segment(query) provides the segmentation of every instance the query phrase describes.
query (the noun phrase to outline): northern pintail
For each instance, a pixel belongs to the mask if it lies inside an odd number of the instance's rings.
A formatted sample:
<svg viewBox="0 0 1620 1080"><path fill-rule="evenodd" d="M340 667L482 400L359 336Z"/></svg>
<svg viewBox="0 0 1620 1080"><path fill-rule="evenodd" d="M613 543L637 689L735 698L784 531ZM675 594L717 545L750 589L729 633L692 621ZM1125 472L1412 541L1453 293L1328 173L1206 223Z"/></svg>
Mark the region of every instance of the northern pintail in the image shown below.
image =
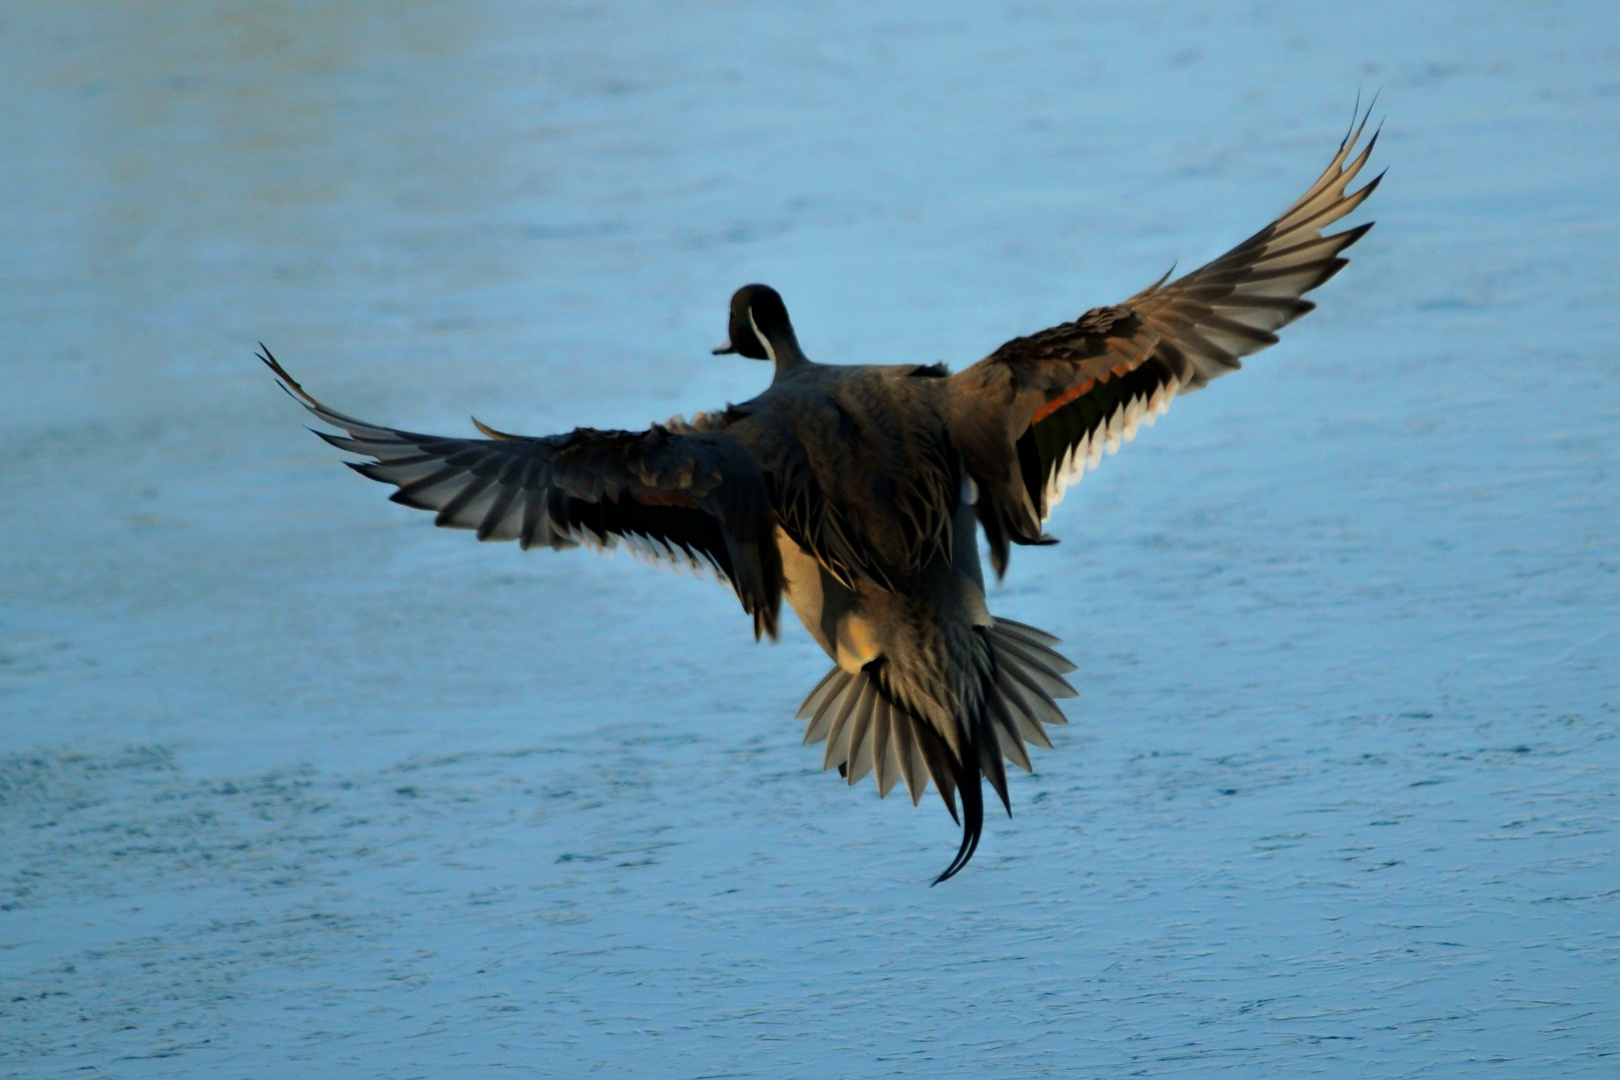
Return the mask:
<svg viewBox="0 0 1620 1080"><path fill-rule="evenodd" d="M734 589L758 636L776 637L782 597L836 664L802 703L806 745L826 741L823 762L854 785L873 773L881 796L903 780L915 805L931 780L962 832L958 853L935 882L956 874L974 854L983 825L982 777L1011 814L1004 761L1030 771L1027 742L1050 750L1047 725L1066 723L1056 699L1075 696L1055 636L988 612L976 534L982 528L995 573L1004 574L1012 545L1051 544L1042 527L1068 488L1182 395L1240 367L1239 358L1277 342L1275 331L1313 308L1303 297L1347 264L1342 254L1372 223L1328 235L1322 231L1364 202L1382 176L1349 193L1378 136L1352 157L1367 123L1360 121L1315 183L1274 222L1215 261L1171 282L1167 275L1123 303L1088 310L1076 320L1010 341L956 375L942 366L823 365L804 355L780 296L766 285L748 285L732 297L728 340L713 351L769 361L776 369L770 387L749 402L632 432L581 428L547 438L511 435L475 422L485 439L445 438L372 424L330 409L308 394L265 350L262 357L289 392L340 435L317 433L331 445L368 460L347 463L363 476L396 486L392 501L435 513L438 526L475 530L479 540L517 540L523 548L628 545L657 559L711 568Z"/></svg>

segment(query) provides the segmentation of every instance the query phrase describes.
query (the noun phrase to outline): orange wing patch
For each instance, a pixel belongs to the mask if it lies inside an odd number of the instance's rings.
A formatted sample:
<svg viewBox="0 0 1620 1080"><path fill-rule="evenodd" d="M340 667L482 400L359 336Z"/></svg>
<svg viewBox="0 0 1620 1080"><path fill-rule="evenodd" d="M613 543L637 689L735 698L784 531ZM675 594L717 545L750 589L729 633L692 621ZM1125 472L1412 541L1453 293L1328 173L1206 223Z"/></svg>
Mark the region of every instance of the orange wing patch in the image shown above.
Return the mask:
<svg viewBox="0 0 1620 1080"><path fill-rule="evenodd" d="M1097 385L1097 378L1090 378L1062 393L1038 409L1030 421L1031 425L1039 423L1064 406L1090 392ZM1110 376L1116 377L1125 375L1134 370L1143 363L1149 353L1145 350L1136 355L1131 361L1118 364L1101 377L1105 383Z"/></svg>
<svg viewBox="0 0 1620 1080"><path fill-rule="evenodd" d="M1030 423L1035 424L1040 422L1061 408L1092 390L1096 384L1096 378L1091 378L1061 394L1036 411Z"/></svg>

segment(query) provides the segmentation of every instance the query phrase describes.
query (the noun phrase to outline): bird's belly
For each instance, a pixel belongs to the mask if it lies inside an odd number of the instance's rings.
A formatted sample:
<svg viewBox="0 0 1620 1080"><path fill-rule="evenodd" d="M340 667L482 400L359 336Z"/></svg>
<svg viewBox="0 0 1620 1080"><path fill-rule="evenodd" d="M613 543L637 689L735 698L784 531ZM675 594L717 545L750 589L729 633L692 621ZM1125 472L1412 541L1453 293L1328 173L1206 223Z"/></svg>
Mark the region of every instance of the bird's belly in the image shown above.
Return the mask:
<svg viewBox="0 0 1620 1080"><path fill-rule="evenodd" d="M778 528L776 538L783 568L784 595L806 629L822 648L845 670L854 674L882 652L877 639L877 627L857 595L824 570L818 561Z"/></svg>

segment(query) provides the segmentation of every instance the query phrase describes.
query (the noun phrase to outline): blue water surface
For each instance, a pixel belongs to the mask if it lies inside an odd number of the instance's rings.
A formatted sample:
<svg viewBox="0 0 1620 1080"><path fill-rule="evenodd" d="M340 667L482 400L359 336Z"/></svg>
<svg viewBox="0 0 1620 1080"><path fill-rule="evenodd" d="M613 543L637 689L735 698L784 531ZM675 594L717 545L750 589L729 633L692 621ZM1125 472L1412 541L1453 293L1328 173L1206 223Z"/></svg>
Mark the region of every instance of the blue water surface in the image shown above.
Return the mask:
<svg viewBox="0 0 1620 1080"><path fill-rule="evenodd" d="M1620 439L1620 168L1620 16L1612 6L1517 3L459 4L12 1L0 15L0 1035L3 1077L1614 1077L1620 1045ZM725 588L613 558L520 551L440 530L341 468L251 356L259 340L335 407L414 429L471 434L467 414L513 431L641 425L758 393L766 367L711 354L732 288L760 279L784 292L808 353L824 362L972 362L1003 341L1128 296L1176 261L1191 268L1259 228L1315 178L1343 136L1357 92L1379 91L1381 190L1356 219L1379 223L1283 343L1171 412L1071 493L1049 525L1061 546L1020 551L991 608L1063 636L1082 695L964 874L930 890L958 835L933 795L918 809L824 775L791 715L828 663L796 623L763 648Z"/></svg>

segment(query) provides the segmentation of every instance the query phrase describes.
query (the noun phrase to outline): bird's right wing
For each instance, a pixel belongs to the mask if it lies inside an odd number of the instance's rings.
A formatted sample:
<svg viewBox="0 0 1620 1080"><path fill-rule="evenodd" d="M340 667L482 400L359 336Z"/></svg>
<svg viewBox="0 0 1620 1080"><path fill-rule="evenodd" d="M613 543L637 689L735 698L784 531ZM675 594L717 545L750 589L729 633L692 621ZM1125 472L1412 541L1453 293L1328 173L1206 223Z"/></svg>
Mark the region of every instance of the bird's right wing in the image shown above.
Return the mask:
<svg viewBox="0 0 1620 1080"><path fill-rule="evenodd" d="M644 432L584 430L548 437L513 436L478 425L489 439L449 438L413 433L368 423L330 409L309 395L265 350L261 357L290 394L325 424L345 430L346 436L315 432L334 447L372 460L347 463L364 477L397 486L391 501L436 513L435 525L474 530L480 540L517 540L524 549L539 545L560 549L581 544L608 549L620 541L653 558L710 566L733 587L745 610L754 616L756 634L776 635L783 581L768 495L759 467L742 448L722 432L675 432L658 424Z"/></svg>
<svg viewBox="0 0 1620 1080"><path fill-rule="evenodd" d="M1042 525L1064 493L1084 472L1168 408L1170 400L1240 366L1238 358L1275 344L1277 330L1315 307L1301 296L1325 282L1347 263L1340 253L1372 227L1369 223L1325 236L1323 230L1355 209L1374 191L1381 176L1353 192L1347 189L1367 161L1378 135L1356 154L1365 119L1348 136L1317 181L1270 225L1212 262L1167 284L1163 279L1120 304L1090 310L1076 320L1009 341L983 360L952 377L951 433L985 495L978 507L998 574L1005 569L1009 542L1040 543Z"/></svg>

